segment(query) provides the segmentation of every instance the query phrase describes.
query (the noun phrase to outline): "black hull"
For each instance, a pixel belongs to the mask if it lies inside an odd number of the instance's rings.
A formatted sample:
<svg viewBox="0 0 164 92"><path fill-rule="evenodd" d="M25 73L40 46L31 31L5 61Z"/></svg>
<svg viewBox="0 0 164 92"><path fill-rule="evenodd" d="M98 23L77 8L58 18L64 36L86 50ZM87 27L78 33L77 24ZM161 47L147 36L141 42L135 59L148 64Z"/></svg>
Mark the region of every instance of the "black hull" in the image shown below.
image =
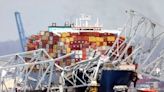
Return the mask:
<svg viewBox="0 0 164 92"><path fill-rule="evenodd" d="M114 92L113 87L116 85L125 85L129 86L132 80L132 76L134 72L130 71L120 70L103 70L102 73L100 83L100 87L99 91L102 92Z"/></svg>

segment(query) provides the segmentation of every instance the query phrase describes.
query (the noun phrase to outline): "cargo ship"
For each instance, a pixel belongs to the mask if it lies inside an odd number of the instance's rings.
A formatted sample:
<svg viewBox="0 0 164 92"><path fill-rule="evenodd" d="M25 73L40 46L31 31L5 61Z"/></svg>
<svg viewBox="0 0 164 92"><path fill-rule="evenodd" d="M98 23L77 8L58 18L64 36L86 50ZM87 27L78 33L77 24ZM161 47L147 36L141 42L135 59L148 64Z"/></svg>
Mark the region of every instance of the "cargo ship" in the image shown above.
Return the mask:
<svg viewBox="0 0 164 92"><path fill-rule="evenodd" d="M67 54L73 52L76 54L72 56L63 60L56 62L59 65L63 67L68 66L75 64L80 61L90 59L98 55L99 54L103 55L113 44L120 33L120 31L116 30L107 30L103 29L101 24L100 24L98 18L94 25L89 25L89 24L91 17L89 16L82 15L78 20L77 18L75 23L70 23L66 22L63 26L58 26L55 22L54 24L53 22L51 26L48 26L48 30L46 31L42 31L39 33L35 35L29 36L26 48L27 51L34 50L41 48L44 48L52 58L56 58ZM101 86L97 89L101 92L114 92L114 87L118 85L124 85L128 87L133 80L133 78L136 78L136 74L134 77L133 75L135 72L135 65L131 64L133 65L127 65L127 67L132 67L133 69L132 70L126 69L121 69L117 70L113 69L108 70L108 68L107 67L102 70L101 77L98 81L97 79L99 85ZM119 36L119 45L124 42L125 38L124 36ZM86 89L86 87L75 90L78 92L84 92ZM129 55L132 51L131 47L129 48ZM79 78L81 77L79 73Z"/></svg>
<svg viewBox="0 0 164 92"><path fill-rule="evenodd" d="M57 23L52 23L52 25L48 27L48 31L42 31L38 34L30 36L28 39L26 50L28 51L37 49L42 48L46 49L50 56L54 58L59 57L66 54L71 52L75 52L76 55L73 57L67 60L69 62L68 66L71 62L70 61L74 62L78 62L78 61L87 59L93 55L94 51L96 49L102 53L108 49L110 47L111 47L120 31L116 30L104 30L97 20L96 24L92 25L89 25L88 22L90 18L89 16L82 16L80 19L79 17L79 23L77 19L76 22L75 24L64 23L66 24L63 26L59 26L55 24ZM120 41L120 45L124 40L125 38L122 36L119 41ZM62 63L64 62L59 62Z"/></svg>

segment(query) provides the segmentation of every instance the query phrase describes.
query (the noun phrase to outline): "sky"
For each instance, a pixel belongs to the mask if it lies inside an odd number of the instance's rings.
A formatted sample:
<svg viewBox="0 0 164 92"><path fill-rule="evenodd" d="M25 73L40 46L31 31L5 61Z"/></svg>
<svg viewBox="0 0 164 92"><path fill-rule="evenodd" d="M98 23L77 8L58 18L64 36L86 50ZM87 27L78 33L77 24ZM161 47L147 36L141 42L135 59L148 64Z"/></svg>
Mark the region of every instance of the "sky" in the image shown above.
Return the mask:
<svg viewBox="0 0 164 92"><path fill-rule="evenodd" d="M51 25L52 22L56 22L58 26L59 25L63 25L65 21L72 21L76 18L80 16L80 14L85 14L90 15L95 19L98 17L103 25L105 29L116 29L120 27L122 27L126 20L127 16L125 13L125 9L126 10L132 9L141 13L162 25L164 24L164 14L163 10L164 8L163 3L164 5L164 0L0 0L0 42L4 42L10 40L16 40L19 38L15 19L14 14L15 11L19 11L21 14L26 36L29 36L33 34L37 34L40 31L45 31L47 30L47 26Z"/></svg>

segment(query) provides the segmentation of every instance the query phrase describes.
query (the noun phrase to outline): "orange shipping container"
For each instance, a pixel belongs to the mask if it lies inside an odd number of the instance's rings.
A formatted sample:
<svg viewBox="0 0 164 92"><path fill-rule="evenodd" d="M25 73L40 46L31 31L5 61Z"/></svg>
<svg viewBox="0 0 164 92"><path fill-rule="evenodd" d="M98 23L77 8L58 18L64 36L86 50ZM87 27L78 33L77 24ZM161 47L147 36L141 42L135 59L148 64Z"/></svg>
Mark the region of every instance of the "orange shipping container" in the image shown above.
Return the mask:
<svg viewBox="0 0 164 92"><path fill-rule="evenodd" d="M70 43L70 39L67 37L66 36L65 41L66 43Z"/></svg>
<svg viewBox="0 0 164 92"><path fill-rule="evenodd" d="M62 34L61 32L61 37L69 37L70 35L71 34L67 32L63 32Z"/></svg>
<svg viewBox="0 0 164 92"><path fill-rule="evenodd" d="M49 53L49 55L53 58L54 57L54 53Z"/></svg>
<svg viewBox="0 0 164 92"><path fill-rule="evenodd" d="M40 38L43 40L48 40L48 36L45 36L45 35Z"/></svg>
<svg viewBox="0 0 164 92"><path fill-rule="evenodd" d="M65 38L61 38L61 41L64 42L65 42Z"/></svg>
<svg viewBox="0 0 164 92"><path fill-rule="evenodd" d="M63 61L58 61L59 65L59 66L63 66L64 62L63 64Z"/></svg>
<svg viewBox="0 0 164 92"><path fill-rule="evenodd" d="M82 48L82 60L85 60L87 58L87 54L86 49L85 47L83 50Z"/></svg>
<svg viewBox="0 0 164 92"><path fill-rule="evenodd" d="M96 42L96 45L99 46L100 46L100 42Z"/></svg>
<svg viewBox="0 0 164 92"><path fill-rule="evenodd" d="M53 49L49 49L49 53L53 53Z"/></svg>
<svg viewBox="0 0 164 92"><path fill-rule="evenodd" d="M74 41L73 37L70 37L70 41Z"/></svg>
<svg viewBox="0 0 164 92"><path fill-rule="evenodd" d="M96 42L96 38L94 36L90 36L89 39L90 42Z"/></svg>
<svg viewBox="0 0 164 92"><path fill-rule="evenodd" d="M66 47L68 48L66 48L66 53L70 53L71 52L71 48Z"/></svg>
<svg viewBox="0 0 164 92"><path fill-rule="evenodd" d="M107 42L103 42L103 46L107 46Z"/></svg>
<svg viewBox="0 0 164 92"><path fill-rule="evenodd" d="M115 36L108 36L107 39L107 41L113 41L114 43L115 39Z"/></svg>
<svg viewBox="0 0 164 92"><path fill-rule="evenodd" d="M53 53L56 53L57 52L56 48L53 48Z"/></svg>
<svg viewBox="0 0 164 92"><path fill-rule="evenodd" d="M45 36L48 36L46 37L50 36L48 31L46 31L45 34Z"/></svg>
<svg viewBox="0 0 164 92"><path fill-rule="evenodd" d="M99 41L102 42L104 41L104 38L102 37L100 37Z"/></svg>

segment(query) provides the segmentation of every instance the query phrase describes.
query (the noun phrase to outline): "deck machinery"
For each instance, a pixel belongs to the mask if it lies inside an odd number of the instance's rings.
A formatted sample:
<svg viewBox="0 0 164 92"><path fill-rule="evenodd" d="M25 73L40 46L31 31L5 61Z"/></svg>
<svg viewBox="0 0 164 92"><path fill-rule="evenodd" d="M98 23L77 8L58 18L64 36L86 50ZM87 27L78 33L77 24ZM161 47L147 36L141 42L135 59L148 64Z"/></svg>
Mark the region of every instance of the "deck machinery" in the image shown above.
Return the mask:
<svg viewBox="0 0 164 92"><path fill-rule="evenodd" d="M69 57L76 53L71 53L54 59L50 57L44 49L40 49L26 52L3 56L0 57L0 92L9 91L7 92L25 91L23 92L33 91L58 92L63 92L71 90L69 89L74 89L82 87L86 87L85 91L86 90L91 91L89 92L94 92L98 89L93 90L95 86L100 86L98 81L100 77L101 73L104 69L111 70L124 70L122 69L131 71L157 79L163 81L164 76L164 72L163 65L164 67L163 59L164 55L163 51L164 47L160 45L164 40L161 35L154 36L155 31L158 30L158 25L149 19L142 15L134 11L130 11L126 12L130 15L130 18L125 26L121 30L121 34L117 36L116 40L110 49L108 49L104 55L96 55L90 59L81 61L73 65L62 67L55 63L57 62L55 61ZM126 39L122 44L118 46L119 42L119 36L125 35ZM132 53L128 54L127 51L130 46L134 47L133 48ZM135 67L130 67L134 64L138 64L137 70ZM115 86L117 91L119 87ZM122 68L123 64L125 66ZM80 78L79 76L80 73Z"/></svg>

